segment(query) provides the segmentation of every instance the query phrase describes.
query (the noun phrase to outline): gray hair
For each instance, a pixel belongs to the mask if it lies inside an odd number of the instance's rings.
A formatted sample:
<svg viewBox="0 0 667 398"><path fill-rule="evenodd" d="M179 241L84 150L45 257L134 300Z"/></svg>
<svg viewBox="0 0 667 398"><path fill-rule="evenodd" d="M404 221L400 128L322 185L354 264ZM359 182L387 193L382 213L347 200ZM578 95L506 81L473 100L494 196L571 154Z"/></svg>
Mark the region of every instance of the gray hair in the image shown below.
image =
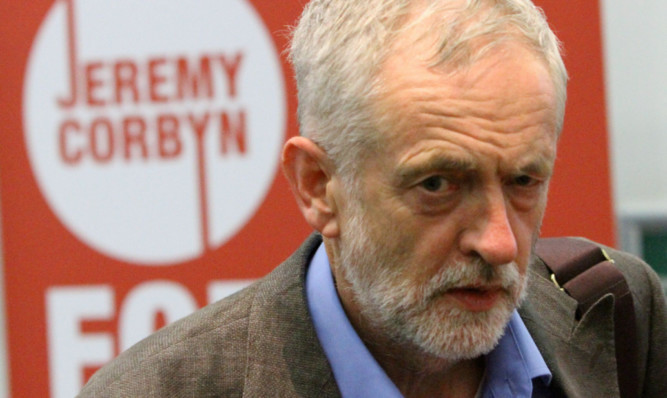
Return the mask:
<svg viewBox="0 0 667 398"><path fill-rule="evenodd" d="M542 11L528 0L313 0L305 8L294 31L290 51L290 58L294 67L298 92L298 110L301 135L310 138L327 152L341 176L353 182L361 160L378 144L378 121L374 120L373 103L383 92L379 79L380 68L389 55L392 45L414 12L416 3L425 5L409 25L431 23L424 31L438 35L438 41L431 55L432 65L456 70L470 65L503 42L511 41L523 44L545 62L553 82L557 98L557 134L562 128L566 98L567 73L561 57L559 41L549 27Z"/></svg>

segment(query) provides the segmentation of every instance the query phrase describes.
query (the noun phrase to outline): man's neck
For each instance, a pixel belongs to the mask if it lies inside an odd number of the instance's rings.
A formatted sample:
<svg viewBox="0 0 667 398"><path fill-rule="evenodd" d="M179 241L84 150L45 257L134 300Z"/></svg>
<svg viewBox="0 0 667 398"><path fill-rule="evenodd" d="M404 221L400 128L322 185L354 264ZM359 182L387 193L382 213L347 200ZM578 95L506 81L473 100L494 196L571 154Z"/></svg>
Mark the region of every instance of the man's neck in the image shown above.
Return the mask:
<svg viewBox="0 0 667 398"><path fill-rule="evenodd" d="M475 397L483 378L485 367L484 357L452 363L438 358L430 358L422 353L416 355L404 354L408 352L413 353L420 352L417 348L406 350L399 349L395 343L387 343L379 344L366 341L367 347L405 398L429 397L470 398Z"/></svg>

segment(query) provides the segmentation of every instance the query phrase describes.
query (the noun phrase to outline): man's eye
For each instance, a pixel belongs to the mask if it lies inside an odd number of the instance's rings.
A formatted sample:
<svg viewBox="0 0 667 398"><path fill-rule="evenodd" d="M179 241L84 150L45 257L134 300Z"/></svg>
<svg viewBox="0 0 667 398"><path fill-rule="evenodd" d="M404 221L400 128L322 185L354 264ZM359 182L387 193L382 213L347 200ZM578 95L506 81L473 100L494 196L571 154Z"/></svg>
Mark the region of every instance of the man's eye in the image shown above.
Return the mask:
<svg viewBox="0 0 667 398"><path fill-rule="evenodd" d="M515 177L513 180L513 184L518 185L516 186L527 187L533 185L538 181L533 178L533 177L526 175L520 175L522 176Z"/></svg>
<svg viewBox="0 0 667 398"><path fill-rule="evenodd" d="M420 183L421 187L430 192L436 192L441 190L448 183L445 179L439 176L432 176L427 178Z"/></svg>

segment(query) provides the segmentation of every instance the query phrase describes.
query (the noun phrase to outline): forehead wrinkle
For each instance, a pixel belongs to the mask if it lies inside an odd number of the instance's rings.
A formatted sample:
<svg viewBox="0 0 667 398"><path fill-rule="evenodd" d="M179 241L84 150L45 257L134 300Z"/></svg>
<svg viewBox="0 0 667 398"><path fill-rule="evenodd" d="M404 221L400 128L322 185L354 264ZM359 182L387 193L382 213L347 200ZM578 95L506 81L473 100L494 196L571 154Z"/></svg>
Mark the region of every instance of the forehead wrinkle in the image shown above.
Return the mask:
<svg viewBox="0 0 667 398"><path fill-rule="evenodd" d="M480 161L485 158L484 163L490 161L496 164L497 173L508 175L527 174L548 177L552 174L555 152L555 135L545 133L541 135L546 140L552 137L552 143L545 149L538 150L538 142L527 142L522 136L522 132L518 131L514 133L500 133L496 131L490 131L481 137L478 131L474 134L453 126L444 126L441 122L414 127L401 133L397 132L398 145L404 140L411 141L416 134L424 138L417 145L399 161L395 173L400 176L400 180L408 180L430 172L469 173L474 171L479 172L481 167ZM469 146L478 146L472 153L466 150ZM447 137L443 141L442 131L447 130ZM499 149L511 151L506 153L498 152ZM432 145L433 140L440 143ZM516 139L507 139L513 135ZM536 123L539 129L540 124Z"/></svg>
<svg viewBox="0 0 667 398"><path fill-rule="evenodd" d="M419 112L418 117L418 126L423 132L432 131L436 134L443 131L453 134L449 139L454 139L454 134L465 140L470 139L501 148L509 149L528 144L523 137L531 131L537 131L541 133L538 137L548 138L556 135L555 126L551 120L546 120L551 113L545 109L537 109L526 114L516 115L506 119L498 118L494 119L461 113L452 112L448 109L444 111Z"/></svg>
<svg viewBox="0 0 667 398"><path fill-rule="evenodd" d="M534 118L536 122L545 122L549 119L550 107L547 94L538 94L526 97L496 98L473 97L469 95L465 97L452 97L452 93L442 93L438 95L415 97L410 98L410 106L406 109L410 109L420 117L428 118L430 116L437 118L468 119L492 122L505 120L509 122L516 120Z"/></svg>
<svg viewBox="0 0 667 398"><path fill-rule="evenodd" d="M556 121L553 116L553 103L549 94L542 91L537 91L517 96L499 96L489 93L483 89L475 89L465 90L447 83L441 84L439 90L433 91L433 82L425 81L421 82L415 81L416 77L405 77L403 84L396 84L393 91L386 96L378 108L392 124L400 124L402 120L409 119L417 120L426 125L435 124L442 121L457 120L476 122L483 124L492 123L500 121L510 126L500 131L518 130L524 125L523 120L532 124L541 123L548 126L555 131ZM401 109L396 109L390 104L397 101L402 103ZM396 100L391 98L398 95L403 98ZM388 112L393 108L394 112Z"/></svg>

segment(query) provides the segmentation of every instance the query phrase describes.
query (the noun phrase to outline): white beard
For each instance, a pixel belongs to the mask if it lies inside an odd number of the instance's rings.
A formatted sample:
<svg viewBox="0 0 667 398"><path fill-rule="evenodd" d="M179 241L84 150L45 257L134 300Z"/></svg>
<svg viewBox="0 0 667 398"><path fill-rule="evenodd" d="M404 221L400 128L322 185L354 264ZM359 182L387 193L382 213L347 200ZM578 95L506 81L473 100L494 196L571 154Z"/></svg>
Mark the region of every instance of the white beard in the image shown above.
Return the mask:
<svg viewBox="0 0 667 398"><path fill-rule="evenodd" d="M363 318L373 329L375 333L381 333L395 343L417 347L433 357L450 362L475 358L488 353L495 347L502 336L513 311L517 308L525 296L526 276L520 274L515 263L498 266L489 265L479 258L466 262L445 262L437 273L425 283L417 284L412 278L406 256L400 249L391 246L382 239L373 237L360 211L356 210L350 219L341 238L341 269L361 309ZM496 305L488 311L474 312L464 310L443 299L442 294L451 288L491 282L501 284L504 290Z"/></svg>

